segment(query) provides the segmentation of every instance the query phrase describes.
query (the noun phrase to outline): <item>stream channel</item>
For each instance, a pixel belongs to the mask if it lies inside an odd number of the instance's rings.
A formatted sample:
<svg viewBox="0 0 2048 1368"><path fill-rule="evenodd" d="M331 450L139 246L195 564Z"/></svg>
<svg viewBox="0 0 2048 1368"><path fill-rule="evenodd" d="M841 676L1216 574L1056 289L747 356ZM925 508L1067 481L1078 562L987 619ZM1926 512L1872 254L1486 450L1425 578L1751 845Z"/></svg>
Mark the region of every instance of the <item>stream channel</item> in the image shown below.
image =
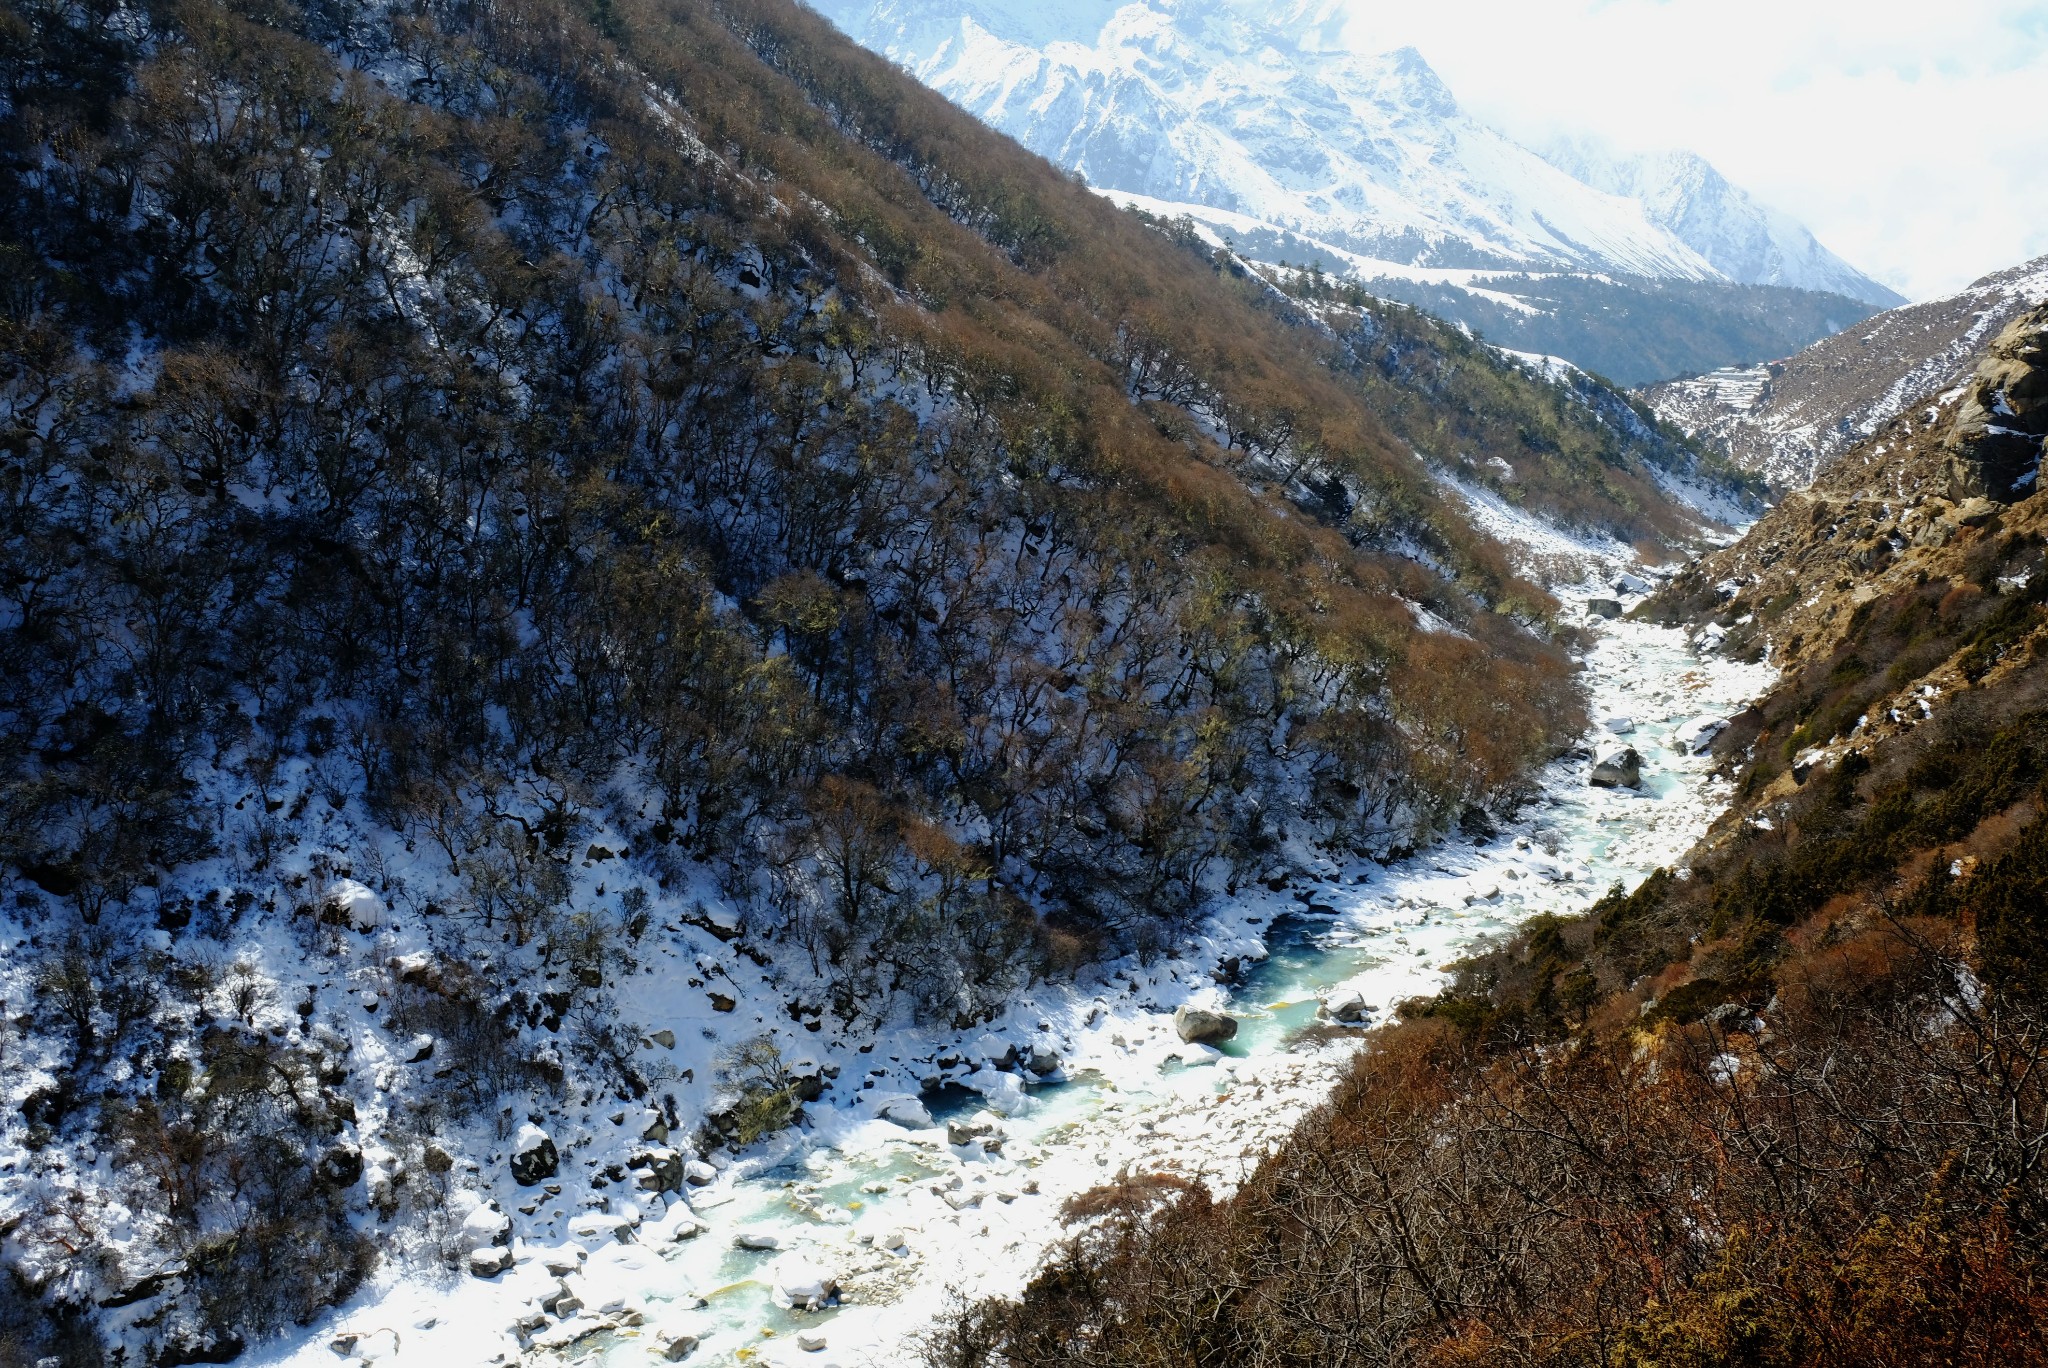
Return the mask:
<svg viewBox="0 0 2048 1368"><path fill-rule="evenodd" d="M1312 884L1253 892L1226 910L1208 944L1212 965L1236 941L1266 955L1229 985L1213 984L1197 962L1127 970L1121 996L1074 994L1031 1004L1046 1035L1063 1045L1059 1081L988 1094L951 1086L923 1099L934 1126L906 1129L854 1104L816 1109L803 1134L768 1158L745 1161L664 1214L651 1209L640 1239L589 1249L578 1282L646 1309L645 1329L583 1341L570 1355L607 1366L646 1365L654 1336L681 1329L702 1339L691 1363L904 1365L916 1362L915 1342L959 1296L1017 1292L1063 1232L1058 1209L1066 1199L1124 1173L1177 1172L1225 1193L1331 1090L1357 1046L1357 1035L1312 1031L1324 993L1355 987L1382 1021L1401 999L1440 988L1451 962L1537 913L1578 913L1614 883L1631 887L1654 868L1678 862L1728 800L1726 785L1709 777L1710 759L1674 749L1676 734L1698 718L1730 716L1769 685L1772 670L1696 654L1679 632L1636 622L1597 622L1587 670L1594 746L1626 740L1644 757L1640 790L1591 788L1585 759L1562 759L1542 774L1540 795L1492 838L1450 840L1394 865L1320 866ZM1241 1028L1221 1049L1182 1046L1169 1015L1180 1001L1229 1011ZM969 1123L994 1123L1001 1148L948 1144L946 1121ZM827 1278L839 1286L837 1304L813 1311L785 1304ZM709 1228L683 1241L671 1237L694 1222ZM1618 717L1634 722L1625 738L1607 728ZM737 1248L740 1235L774 1249Z"/></svg>

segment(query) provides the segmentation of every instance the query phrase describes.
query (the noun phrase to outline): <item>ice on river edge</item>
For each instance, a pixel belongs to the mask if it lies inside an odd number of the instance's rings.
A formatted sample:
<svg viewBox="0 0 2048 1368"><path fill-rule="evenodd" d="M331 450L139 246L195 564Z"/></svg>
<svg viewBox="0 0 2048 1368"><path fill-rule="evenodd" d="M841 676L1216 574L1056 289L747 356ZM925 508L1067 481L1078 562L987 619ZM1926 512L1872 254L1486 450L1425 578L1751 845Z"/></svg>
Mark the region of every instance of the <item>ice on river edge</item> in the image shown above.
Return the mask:
<svg viewBox="0 0 2048 1368"><path fill-rule="evenodd" d="M1609 886L1678 860L1726 802L1726 786L1706 776L1712 760L1662 743L1702 716L1731 714L1769 685L1771 669L1695 655L1679 631L1624 621L1598 623L1586 674L1591 718L1630 716L1645 760L1640 790L1590 788L1584 759L1561 759L1542 776L1541 796L1487 843L1448 842L1394 866L1318 864L1316 886L1275 891L1253 885L1206 926L1190 957L1154 967L1121 966L1121 996L1044 988L1008 1015L1009 1026L1060 1043L1063 1081L1024 1089L1017 1075L984 1067L968 1081L986 1092L916 1128L877 1116L877 1094L849 1081L809 1108L810 1123L678 1198L611 1199L607 1221L576 1220L567 1196L540 1201L572 1236L547 1243L531 1221L512 1240L513 1267L495 1278L427 1279L395 1269L306 1338L250 1354L251 1363L335 1364L330 1341L354 1331L353 1358L443 1365L538 1361L566 1347L580 1361L639 1368L682 1334L700 1340L688 1363L899 1365L915 1360L909 1342L938 1319L954 1294L1016 1293L1059 1235L1062 1202L1123 1172L1174 1171L1227 1191L1328 1093L1355 1046L1353 1039L1289 1048L1291 1034L1314 1021L1321 998L1358 993L1381 1020L1396 1001L1440 987L1447 964L1537 912L1579 912ZM1229 1009L1243 1027L1222 1049L1182 1044L1171 1023L1181 1003ZM584 1308L521 1344L511 1327L566 1284ZM884 1040L838 1062L851 1072L930 1043ZM1244 983L1227 990L1214 977L1223 960L1265 955ZM794 1309L827 1283L837 1285L841 1305L818 1313ZM965 1117L987 1103L1008 1116ZM768 1249L737 1249L741 1232Z"/></svg>

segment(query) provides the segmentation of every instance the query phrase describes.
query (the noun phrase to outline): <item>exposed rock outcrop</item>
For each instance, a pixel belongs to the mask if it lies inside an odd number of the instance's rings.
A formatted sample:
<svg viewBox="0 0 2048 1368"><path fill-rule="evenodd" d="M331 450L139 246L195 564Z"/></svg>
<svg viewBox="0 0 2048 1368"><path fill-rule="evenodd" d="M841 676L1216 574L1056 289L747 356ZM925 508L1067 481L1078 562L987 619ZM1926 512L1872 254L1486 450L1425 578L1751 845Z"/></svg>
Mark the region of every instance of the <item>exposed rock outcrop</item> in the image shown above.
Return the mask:
<svg viewBox="0 0 2048 1368"><path fill-rule="evenodd" d="M2033 494L2048 429L2048 305L2020 317L1999 336L1969 382L1945 442L1948 497L1958 502L1977 499L2011 502Z"/></svg>
<svg viewBox="0 0 2048 1368"><path fill-rule="evenodd" d="M1862 605L1936 581L1948 581L1993 596L2018 590L1972 566L1992 553L1981 548L2048 529L2048 506L2033 498L2048 428L2048 304L2038 303L2015 319L1985 348L1966 386L1931 395L1825 468L1810 488L1788 496L1737 544L1697 561L1652 601L1652 614L1671 623L1707 618L1719 650L1748 658L1764 658L1788 670L1828 655L1842 641Z"/></svg>

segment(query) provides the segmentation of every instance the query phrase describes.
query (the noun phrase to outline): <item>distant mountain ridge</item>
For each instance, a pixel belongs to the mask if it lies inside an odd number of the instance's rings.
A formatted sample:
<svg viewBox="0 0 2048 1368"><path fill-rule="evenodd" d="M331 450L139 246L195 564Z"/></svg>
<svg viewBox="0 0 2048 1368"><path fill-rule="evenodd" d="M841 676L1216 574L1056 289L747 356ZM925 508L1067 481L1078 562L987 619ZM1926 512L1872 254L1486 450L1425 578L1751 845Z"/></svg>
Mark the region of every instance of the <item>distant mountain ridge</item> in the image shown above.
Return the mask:
<svg viewBox="0 0 2048 1368"><path fill-rule="evenodd" d="M1880 306L1903 304L1904 298L1861 273L1823 246L1808 229L1784 212L1762 203L1728 180L1704 158L1685 150L1626 155L1588 138L1557 141L1541 149L1544 158L1586 184L1642 205L1648 218L1697 251L1718 273L1738 283L1799 288L1837 294Z"/></svg>
<svg viewBox="0 0 2048 1368"><path fill-rule="evenodd" d="M1691 153L1623 158L1579 141L1538 154L1472 117L1416 49L1365 56L1336 46L1336 15L1327 3L1258 8L1238 0L1141 0L1128 4L1029 4L1016 0L939 5L930 0L818 0L816 7L858 40L892 58L960 105L1098 187L1176 204L1200 220L1206 210L1242 215L1365 260L1350 263L1362 278L1403 275L1403 268L1570 271L1822 291L1883 308L1902 300L1828 251L1790 217L1762 205Z"/></svg>
<svg viewBox="0 0 2048 1368"><path fill-rule="evenodd" d="M1944 395L1966 379L1988 345L2010 321L2048 298L2048 255L1982 278L1953 295L1891 310L1774 364L1723 370L1646 387L1641 396L1668 422L1727 453L1739 466L1785 489L1805 488L1834 459L1917 405L1930 405L1926 422L1937 422Z"/></svg>

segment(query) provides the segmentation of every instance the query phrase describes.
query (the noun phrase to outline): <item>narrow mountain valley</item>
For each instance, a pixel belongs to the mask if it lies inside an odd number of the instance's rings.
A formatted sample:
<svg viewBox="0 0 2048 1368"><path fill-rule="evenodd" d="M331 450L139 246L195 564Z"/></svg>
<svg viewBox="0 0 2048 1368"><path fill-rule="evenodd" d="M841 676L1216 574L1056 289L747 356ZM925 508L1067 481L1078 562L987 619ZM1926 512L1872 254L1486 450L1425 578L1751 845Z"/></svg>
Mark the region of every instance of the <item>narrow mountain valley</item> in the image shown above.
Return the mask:
<svg viewBox="0 0 2048 1368"><path fill-rule="evenodd" d="M1511 161L1526 195L1410 164L1401 207L1318 221L1088 184L841 32L855 8L766 0L5 0L0 20L0 1368L441 1365L1586 1365L2029 1364L2047 1301L2043 1041L2048 530L2033 499L2048 422L2048 287L2038 263L1872 317L1892 296L1696 160L1520 149L1464 115L1417 54L1319 56L1311 4L1271 18L1365 126ZM1106 49L1232 73L1245 7L1204 2ZM908 42L1020 24L1021 7L979 0L954 12L872 6ZM1783 362L1628 391L1615 385L1786 351L1857 322ZM1047 46L1094 11L1054 5L1001 42Z"/></svg>
<svg viewBox="0 0 2048 1368"><path fill-rule="evenodd" d="M1306 861L1390 858L1513 812L1583 725L1574 618L1489 527L1545 512L1590 540L1672 560L1752 496L1743 478L1598 381L1558 378L1398 307L1290 295L1234 254L1101 201L790 4L275 8L198 0L138 8L9 5L0 68L0 455L0 755L5 1114L0 1120L0 1344L11 1362L191 1364L248 1355L398 1282L508 1278L547 1242L615 1231L735 1156L826 1107L863 1108L971 1070L933 1060L1000 1022L1022 1058L1048 1046L1018 1010L1030 992L1187 954L1238 890ZM392 1351L349 1330L341 1353Z"/></svg>

